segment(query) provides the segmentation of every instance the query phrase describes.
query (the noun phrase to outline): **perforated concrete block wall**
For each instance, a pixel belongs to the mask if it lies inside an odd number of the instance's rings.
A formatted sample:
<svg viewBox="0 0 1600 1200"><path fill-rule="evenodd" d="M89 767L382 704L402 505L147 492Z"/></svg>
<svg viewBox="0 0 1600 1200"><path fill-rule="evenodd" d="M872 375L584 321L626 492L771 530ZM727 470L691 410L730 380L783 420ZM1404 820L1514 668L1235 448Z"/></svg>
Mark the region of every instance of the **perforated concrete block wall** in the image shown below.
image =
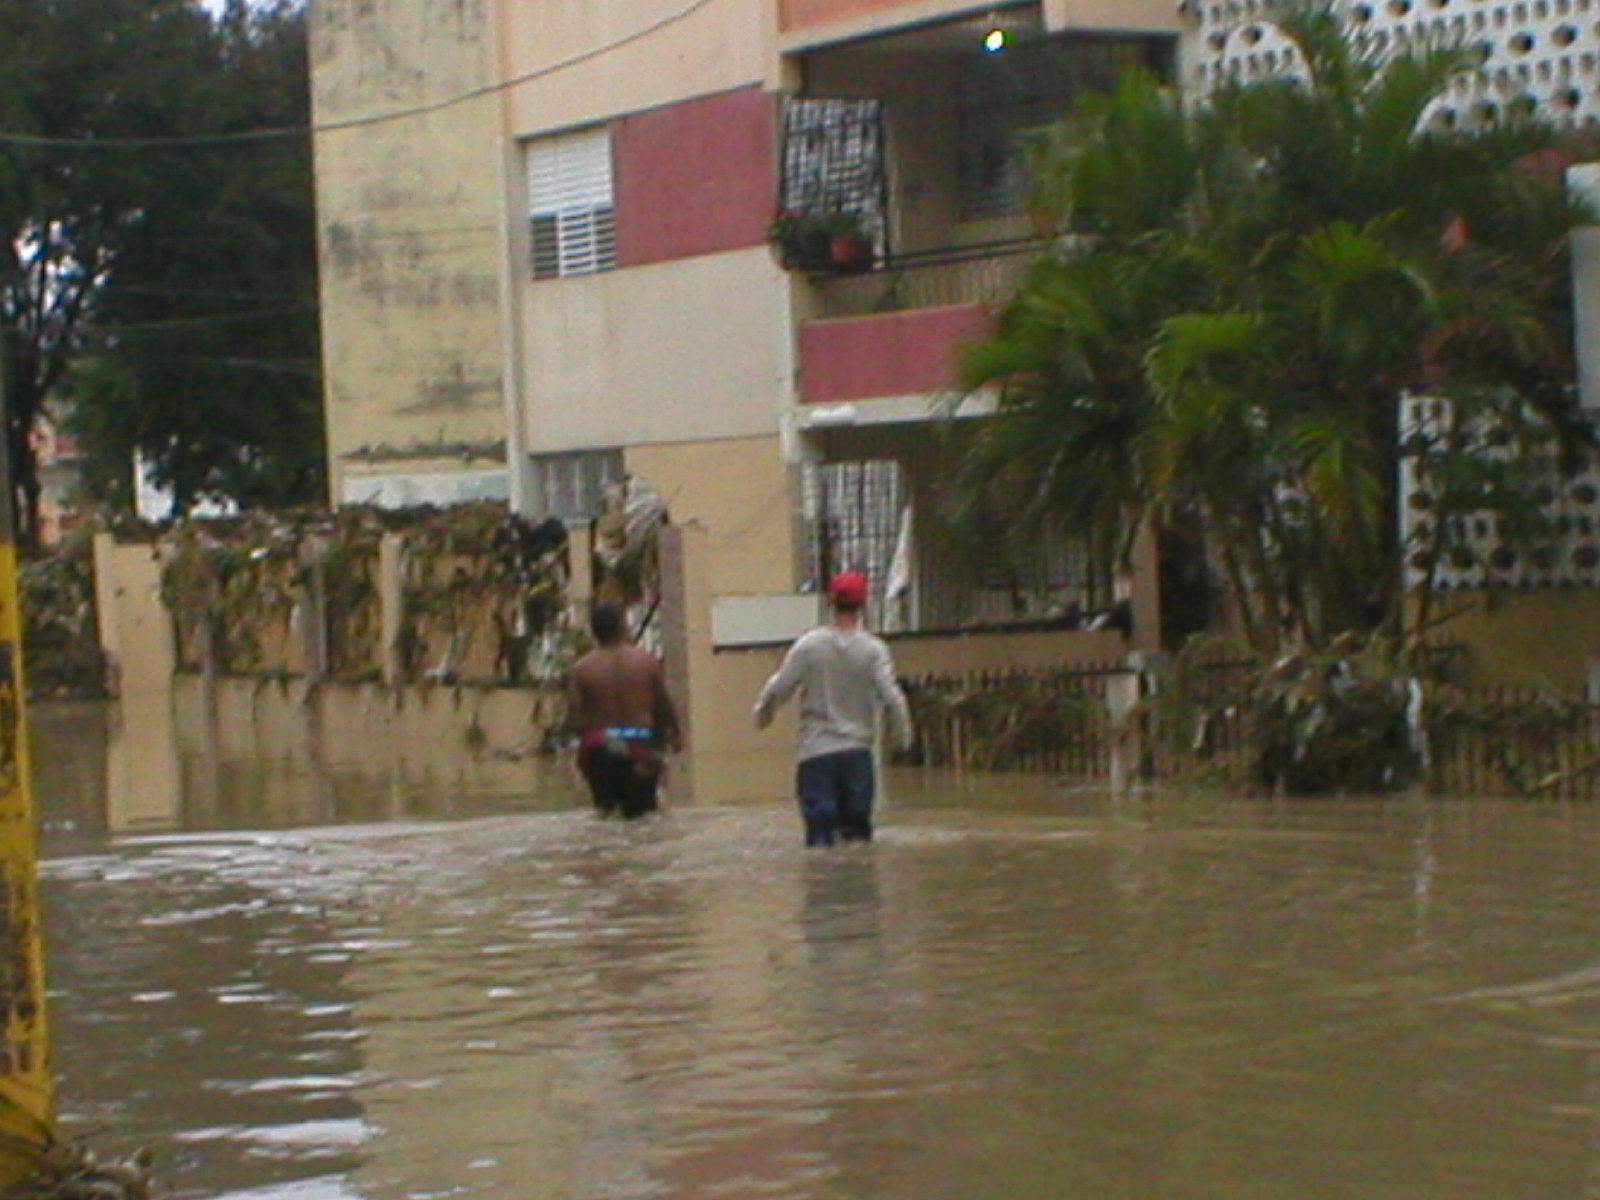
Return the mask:
<svg viewBox="0 0 1600 1200"><path fill-rule="evenodd" d="M1537 485L1542 528L1533 536L1513 537L1496 514L1485 512L1446 517L1450 524L1447 550L1433 567L1432 580L1435 589L1600 587L1600 473L1591 465L1567 478L1557 472L1551 447L1547 481ZM1438 519L1433 496L1434 483L1423 461L1410 456L1402 463L1402 533L1408 550L1407 577L1414 587L1428 580L1427 550L1436 545L1434 524ZM1408 442L1432 443L1442 439L1452 420L1450 405L1437 399L1409 399L1402 408L1403 436ZM1527 455L1507 440L1501 455ZM1486 431L1493 447L1493 431Z"/></svg>
<svg viewBox="0 0 1600 1200"><path fill-rule="evenodd" d="M1433 105L1425 119L1437 128L1465 128L1488 124L1517 109L1540 109L1559 126L1578 129L1600 121L1600 0L1357 0L1336 6L1365 45L1380 54L1424 44L1466 44L1481 47L1484 61L1476 72L1462 76L1447 95ZM1574 477L1561 478L1551 463L1543 537L1510 539L1493 513L1450 517L1453 549L1433 567L1432 582L1439 589L1600 587L1600 471L1591 466ZM1264 79L1299 68L1294 48L1272 26L1277 0L1191 0L1183 5L1191 32L1185 48L1186 87L1201 95L1223 81ZM1407 459L1403 468L1401 530L1409 550L1408 577L1414 586L1429 578L1420 550L1431 543L1435 515L1427 475L1417 459ZM1430 398L1407 401L1401 422L1408 436L1438 437L1451 419L1448 405Z"/></svg>
<svg viewBox="0 0 1600 1200"><path fill-rule="evenodd" d="M1600 121L1600 0L1359 0L1337 6L1361 39L1379 53L1420 43L1475 45L1486 53L1480 70L1460 78L1449 94L1433 106L1428 119L1442 127L1483 124L1517 108L1542 108L1551 119L1565 127L1580 127ZM1278 5L1274 0L1215 0L1183 4L1194 32L1188 47L1187 85L1202 92L1225 78L1262 79L1295 67L1295 52L1270 25Z"/></svg>

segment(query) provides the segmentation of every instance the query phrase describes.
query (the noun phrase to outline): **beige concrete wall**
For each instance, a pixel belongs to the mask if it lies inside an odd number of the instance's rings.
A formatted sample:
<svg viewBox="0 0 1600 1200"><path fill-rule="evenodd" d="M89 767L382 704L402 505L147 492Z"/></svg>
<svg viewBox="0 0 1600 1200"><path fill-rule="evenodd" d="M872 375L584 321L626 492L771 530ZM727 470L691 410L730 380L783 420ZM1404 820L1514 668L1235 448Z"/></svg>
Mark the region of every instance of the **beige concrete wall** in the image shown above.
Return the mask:
<svg viewBox="0 0 1600 1200"><path fill-rule="evenodd" d="M778 728L761 733L752 726L751 707L762 683L781 659L782 647L730 656L713 652L711 629L712 606L710 533L700 522L674 522L674 547L663 559L681 590L671 603L671 622L682 641L681 655L669 653L668 663L676 700L687 735L687 752L669 766L669 800L673 805L747 803L788 798L792 788L794 732L792 712L781 720Z"/></svg>
<svg viewBox="0 0 1600 1200"><path fill-rule="evenodd" d="M523 443L533 452L771 435L778 429L780 399L789 396L788 279L765 247L581 277L524 284L521 293Z"/></svg>
<svg viewBox="0 0 1600 1200"><path fill-rule="evenodd" d="M1101 666L1119 663L1133 647L1114 631L1069 631L1042 633L975 633L971 635L930 637L903 636L887 638L899 674L907 677L933 673L959 673L984 670L1032 669L1069 664Z"/></svg>
<svg viewBox="0 0 1600 1200"><path fill-rule="evenodd" d="M810 42L819 43L867 35L887 29L927 23L985 12L996 8L992 3L973 3L968 0L776 0L779 26L786 49Z"/></svg>
<svg viewBox="0 0 1600 1200"><path fill-rule="evenodd" d="M96 612L101 646L112 664L114 688L123 697L165 696L171 689L175 658L172 624L161 598L161 563L155 546L141 543L117 544L111 534L96 534L93 543Z"/></svg>
<svg viewBox="0 0 1600 1200"><path fill-rule="evenodd" d="M312 62L316 168L325 383L332 494L339 497L347 464L398 472L411 469L406 457L445 453L451 463L480 468L502 458L506 431L503 399L501 305L504 190L499 98L460 99L498 76L490 0L320 0L312 9Z"/></svg>
<svg viewBox="0 0 1600 1200"><path fill-rule="evenodd" d="M1047 27L1053 30L1178 33L1183 28L1177 0L1043 0L1043 9Z"/></svg>
<svg viewBox="0 0 1600 1200"><path fill-rule="evenodd" d="M298 682L265 687L255 680L181 678L176 682L171 733L180 779L164 796L181 797L183 821L202 823L231 820L244 810L273 825L396 819L502 809L509 799L519 807L544 810L584 807L586 801L569 757L530 754L551 712L539 694L501 689L411 689L396 694L377 685L326 685L312 690ZM136 824L160 825L160 816L140 811Z"/></svg>
<svg viewBox="0 0 1600 1200"><path fill-rule="evenodd" d="M696 689L705 697L697 707L694 750L695 801L700 804L726 804L793 803L795 759L797 739L796 705L791 701L765 731L754 728L752 706L764 683L781 662L784 647L710 654Z"/></svg>
<svg viewBox="0 0 1600 1200"><path fill-rule="evenodd" d="M231 756L257 755L275 761L306 754L308 730L322 742L312 750L335 763L372 766L394 762L418 767L432 763L451 770L476 747L479 758L512 763L511 752L527 753L559 715L560 699L554 691L477 687L415 687L397 691L378 684L323 683L313 688L303 680L268 684L249 678L219 679L211 689L199 676L180 676L176 682L176 707L180 723L186 730L215 727L219 753Z"/></svg>
<svg viewBox="0 0 1600 1200"><path fill-rule="evenodd" d="M699 523L705 530L704 554L708 585L712 595L770 595L791 588L795 557L789 505L791 485L776 436L673 445L639 446L626 451L625 468L661 491L674 523Z"/></svg>
<svg viewBox="0 0 1600 1200"><path fill-rule="evenodd" d="M510 129L519 137L593 123L613 116L758 82L766 77L770 56L772 17L769 0L710 0L692 8L681 0L504 0L499 4L508 77L528 80L509 92Z"/></svg>
<svg viewBox="0 0 1600 1200"><path fill-rule="evenodd" d="M1600 655L1600 592L1574 589L1522 593L1497 597L1489 607L1481 596L1454 594L1435 599L1434 618L1455 614L1433 631L1432 641L1464 644L1470 651L1470 681L1479 684L1507 684L1573 690L1585 687L1589 658Z"/></svg>
<svg viewBox="0 0 1600 1200"><path fill-rule="evenodd" d="M120 700L111 716L105 768L107 826L116 831L169 825L176 812L181 786L173 733L173 700L175 652L172 621L161 599L162 564L156 547L142 543L116 544L111 534L96 534L93 543L97 617L101 644L113 666L113 685Z"/></svg>
<svg viewBox="0 0 1600 1200"><path fill-rule="evenodd" d="M108 829L118 832L171 828L178 823L183 791L181 766L177 748L173 695L170 691L140 695L124 695L111 711L105 778L105 810Z"/></svg>

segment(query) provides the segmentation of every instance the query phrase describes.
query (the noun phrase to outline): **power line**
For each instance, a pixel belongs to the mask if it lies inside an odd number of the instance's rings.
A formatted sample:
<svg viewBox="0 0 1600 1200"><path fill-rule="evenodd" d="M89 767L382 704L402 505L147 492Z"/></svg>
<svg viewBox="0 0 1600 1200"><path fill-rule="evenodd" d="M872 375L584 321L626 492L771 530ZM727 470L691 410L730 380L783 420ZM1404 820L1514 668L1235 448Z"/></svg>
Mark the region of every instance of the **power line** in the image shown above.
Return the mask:
<svg viewBox="0 0 1600 1200"><path fill-rule="evenodd" d="M155 355L147 357L152 361L257 370L270 373L294 375L306 378L317 378L320 374L320 365L313 360L292 358L270 359L232 356L226 357L183 355Z"/></svg>
<svg viewBox="0 0 1600 1200"><path fill-rule="evenodd" d="M110 337L122 337L130 334L140 335L175 329L207 328L228 324L272 318L295 312L305 312L303 305L266 308L229 314L210 314L205 316L163 319L124 324L107 323L97 331Z"/></svg>
<svg viewBox="0 0 1600 1200"><path fill-rule="evenodd" d="M68 138L0 132L0 146L84 150L132 150L225 145L283 140L370 126L425 115L500 92L592 60L645 38L687 19L716 0L692 0L685 7L619 39L505 80L482 85L440 100L365 116L299 126L268 127L231 133L109 138Z"/></svg>
<svg viewBox="0 0 1600 1200"><path fill-rule="evenodd" d="M307 295L298 296L282 294L199 290L177 286L168 287L148 285L120 284L113 282L109 288L120 295L164 296L201 300L238 300L259 301L268 300L286 304L315 308L316 300Z"/></svg>

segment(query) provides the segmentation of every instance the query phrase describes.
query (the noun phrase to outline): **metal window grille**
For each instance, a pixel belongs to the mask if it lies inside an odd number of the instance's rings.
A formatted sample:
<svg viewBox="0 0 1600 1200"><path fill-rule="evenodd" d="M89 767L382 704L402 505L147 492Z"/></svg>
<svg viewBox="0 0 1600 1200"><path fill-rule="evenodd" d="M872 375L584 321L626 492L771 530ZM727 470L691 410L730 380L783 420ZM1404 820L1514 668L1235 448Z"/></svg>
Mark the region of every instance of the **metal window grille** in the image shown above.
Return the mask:
<svg viewBox="0 0 1600 1200"><path fill-rule="evenodd" d="M882 101L870 98L789 97L784 105L780 195L780 208L789 212L857 214L880 249L886 248L886 160Z"/></svg>
<svg viewBox="0 0 1600 1200"><path fill-rule="evenodd" d="M866 573L871 591L869 611L877 609L889 576L897 541L906 490L899 462L892 460L860 460L809 465L803 474L803 510L810 535L810 555L815 582L819 588L837 572L851 570Z"/></svg>
<svg viewBox="0 0 1600 1200"><path fill-rule="evenodd" d="M529 142L526 155L531 233L531 266L535 280L586 275L615 268L615 214L609 129L601 127Z"/></svg>
<svg viewBox="0 0 1600 1200"><path fill-rule="evenodd" d="M1027 183L1023 146L1024 135L1068 114L1083 91L1110 91L1124 72L1141 67L1165 77L1171 73L1171 47L1165 40L1152 38L1063 36L1022 43L1000 54L977 55L965 63L956 83L958 205L963 220L977 220L1021 212Z"/></svg>
<svg viewBox="0 0 1600 1200"><path fill-rule="evenodd" d="M537 517L555 516L570 523L589 521L599 517L604 510L605 488L623 478L623 464L621 450L605 449L531 455L529 462L529 492Z"/></svg>
<svg viewBox="0 0 1600 1200"><path fill-rule="evenodd" d="M1011 515L995 510L976 533L956 535L929 510L912 522L909 515L913 493L931 504L938 463L924 451L909 446L905 458L847 460L807 465L802 474L802 506L812 587L819 589L838 570L861 570L869 576L869 616L875 627L908 630L968 628L1055 617L1074 609L1090 610L1111 602L1110 571L1096 562L1085 539L1055 522L1022 539L1016 536ZM910 590L888 594L897 585Z"/></svg>
<svg viewBox="0 0 1600 1200"><path fill-rule="evenodd" d="M1110 572L1095 564L1084 538L1050 525L1021 540L996 526L990 538L941 542L918 538L916 627L922 629L976 628L991 625L1050 619L1076 609L1084 612L1110 603L1112 592Z"/></svg>

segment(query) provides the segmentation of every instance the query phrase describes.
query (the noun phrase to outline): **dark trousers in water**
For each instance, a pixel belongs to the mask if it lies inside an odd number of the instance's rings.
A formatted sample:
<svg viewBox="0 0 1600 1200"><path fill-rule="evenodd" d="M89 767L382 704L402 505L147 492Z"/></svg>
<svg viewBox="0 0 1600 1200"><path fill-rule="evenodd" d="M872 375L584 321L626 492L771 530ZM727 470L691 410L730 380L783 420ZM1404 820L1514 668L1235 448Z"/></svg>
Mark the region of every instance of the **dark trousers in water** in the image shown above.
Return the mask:
<svg viewBox="0 0 1600 1200"><path fill-rule="evenodd" d="M626 819L636 818L657 810L657 792L662 772L662 759L658 748L641 741L631 741L619 746L615 743L585 746L579 750L578 765L589 786L596 809L603 816L619 815Z"/></svg>
<svg viewBox="0 0 1600 1200"><path fill-rule="evenodd" d="M807 758L799 763L797 771L797 792L808 846L832 846L837 841L870 841L872 836L872 811L875 781L872 754L869 749L853 749Z"/></svg>

